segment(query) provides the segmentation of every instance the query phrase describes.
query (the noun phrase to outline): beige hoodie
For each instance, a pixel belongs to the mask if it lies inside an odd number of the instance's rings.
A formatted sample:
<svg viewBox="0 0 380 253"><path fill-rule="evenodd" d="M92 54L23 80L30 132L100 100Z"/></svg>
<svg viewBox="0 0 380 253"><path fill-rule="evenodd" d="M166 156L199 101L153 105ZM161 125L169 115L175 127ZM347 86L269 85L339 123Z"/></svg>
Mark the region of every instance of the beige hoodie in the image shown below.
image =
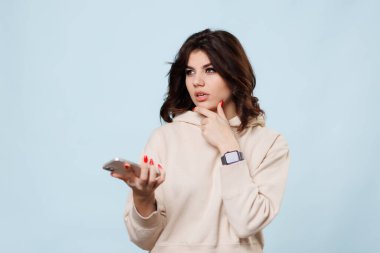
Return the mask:
<svg viewBox="0 0 380 253"><path fill-rule="evenodd" d="M144 218L139 214L134 206L132 197L129 198L125 214L125 223L131 240L142 249L149 250L154 253L183 253L194 252L201 253L262 252L263 244L262 229L271 222L279 210L286 183L289 163L288 146L282 135L265 127L264 120L262 116L251 122L249 127L240 135L236 131L241 122L237 116L232 118L229 122L236 135L246 160L229 165L222 165L219 152L204 139L200 127L200 123L203 117L195 112L189 111L175 117L172 123L166 124L155 130L149 140L143 153L162 164L166 172L166 181L156 189L157 210L148 217Z"/></svg>

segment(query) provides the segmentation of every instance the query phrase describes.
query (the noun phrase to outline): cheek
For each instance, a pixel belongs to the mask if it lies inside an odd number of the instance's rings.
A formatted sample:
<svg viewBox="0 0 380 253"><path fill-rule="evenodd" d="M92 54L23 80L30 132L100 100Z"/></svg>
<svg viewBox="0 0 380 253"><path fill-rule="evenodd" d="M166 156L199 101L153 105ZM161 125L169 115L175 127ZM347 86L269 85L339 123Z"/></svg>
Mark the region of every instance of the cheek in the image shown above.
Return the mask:
<svg viewBox="0 0 380 253"><path fill-rule="evenodd" d="M230 97L231 93L229 87L225 84L223 84L223 87L221 89L221 95L223 99L226 99Z"/></svg>
<svg viewBox="0 0 380 253"><path fill-rule="evenodd" d="M192 100L196 99L193 97L194 92L194 88L191 84L190 86L186 80L186 87L188 94Z"/></svg>
<svg viewBox="0 0 380 253"><path fill-rule="evenodd" d="M191 90L191 86L188 84L190 83L188 79L189 78L186 78L185 83L186 87L189 93Z"/></svg>

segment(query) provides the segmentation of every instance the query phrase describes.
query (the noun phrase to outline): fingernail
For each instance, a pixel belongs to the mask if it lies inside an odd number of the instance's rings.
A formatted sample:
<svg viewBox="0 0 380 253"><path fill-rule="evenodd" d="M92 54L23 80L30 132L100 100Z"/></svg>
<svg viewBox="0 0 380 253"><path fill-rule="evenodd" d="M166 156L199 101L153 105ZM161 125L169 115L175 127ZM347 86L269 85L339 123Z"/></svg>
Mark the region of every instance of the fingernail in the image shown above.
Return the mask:
<svg viewBox="0 0 380 253"><path fill-rule="evenodd" d="M127 169L129 169L130 165L128 164L124 164L124 167Z"/></svg>
<svg viewBox="0 0 380 253"><path fill-rule="evenodd" d="M148 158L147 155L144 155L144 163L147 163L148 162Z"/></svg>
<svg viewBox="0 0 380 253"><path fill-rule="evenodd" d="M159 163L158 165L158 169L162 170L162 167Z"/></svg>
<svg viewBox="0 0 380 253"><path fill-rule="evenodd" d="M150 159L149 163L150 165L154 165L154 163L153 159Z"/></svg>
<svg viewBox="0 0 380 253"><path fill-rule="evenodd" d="M221 106L222 108L224 103L223 100L220 101Z"/></svg>

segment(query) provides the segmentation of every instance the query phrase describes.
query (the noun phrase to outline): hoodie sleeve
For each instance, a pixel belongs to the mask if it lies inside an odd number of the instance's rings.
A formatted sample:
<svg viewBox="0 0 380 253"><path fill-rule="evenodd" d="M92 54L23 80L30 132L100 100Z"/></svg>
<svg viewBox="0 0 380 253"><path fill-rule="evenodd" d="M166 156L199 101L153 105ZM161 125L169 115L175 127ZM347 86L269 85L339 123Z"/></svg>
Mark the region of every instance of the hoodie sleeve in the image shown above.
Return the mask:
<svg viewBox="0 0 380 253"><path fill-rule="evenodd" d="M131 193L127 203L126 210L124 216L124 221L131 241L141 248L145 250L151 250L154 246L166 223L166 215L165 208L163 204L163 200L161 188L161 184L155 191L155 195L157 207L157 210L149 215L148 217L144 217L139 214L134 204L132 192ZM163 143L160 138L157 129L152 135L146 145L141 157L145 154L153 158L157 162L161 163L160 155L158 151L162 147Z"/></svg>
<svg viewBox="0 0 380 253"><path fill-rule="evenodd" d="M285 187L287 178L289 163L289 152L287 143L282 135L277 135L273 142L271 142L267 151L262 161L256 169L249 168L248 162L249 160L249 155L244 153L247 159L230 165L221 166L221 183L223 203L229 222L234 229L237 235L241 238L245 238L258 232L271 222L279 210ZM253 156L258 154L249 154Z"/></svg>

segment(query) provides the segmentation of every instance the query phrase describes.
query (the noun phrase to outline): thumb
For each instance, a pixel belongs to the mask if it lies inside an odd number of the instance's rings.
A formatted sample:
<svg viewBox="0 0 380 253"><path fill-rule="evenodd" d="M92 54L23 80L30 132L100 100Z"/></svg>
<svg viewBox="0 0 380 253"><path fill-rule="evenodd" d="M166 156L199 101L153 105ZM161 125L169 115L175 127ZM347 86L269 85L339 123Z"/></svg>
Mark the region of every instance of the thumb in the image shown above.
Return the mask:
<svg viewBox="0 0 380 253"><path fill-rule="evenodd" d="M222 100L218 103L217 107L217 111L218 115L222 117L223 119L227 120L227 119L224 112L223 105L223 100Z"/></svg>

